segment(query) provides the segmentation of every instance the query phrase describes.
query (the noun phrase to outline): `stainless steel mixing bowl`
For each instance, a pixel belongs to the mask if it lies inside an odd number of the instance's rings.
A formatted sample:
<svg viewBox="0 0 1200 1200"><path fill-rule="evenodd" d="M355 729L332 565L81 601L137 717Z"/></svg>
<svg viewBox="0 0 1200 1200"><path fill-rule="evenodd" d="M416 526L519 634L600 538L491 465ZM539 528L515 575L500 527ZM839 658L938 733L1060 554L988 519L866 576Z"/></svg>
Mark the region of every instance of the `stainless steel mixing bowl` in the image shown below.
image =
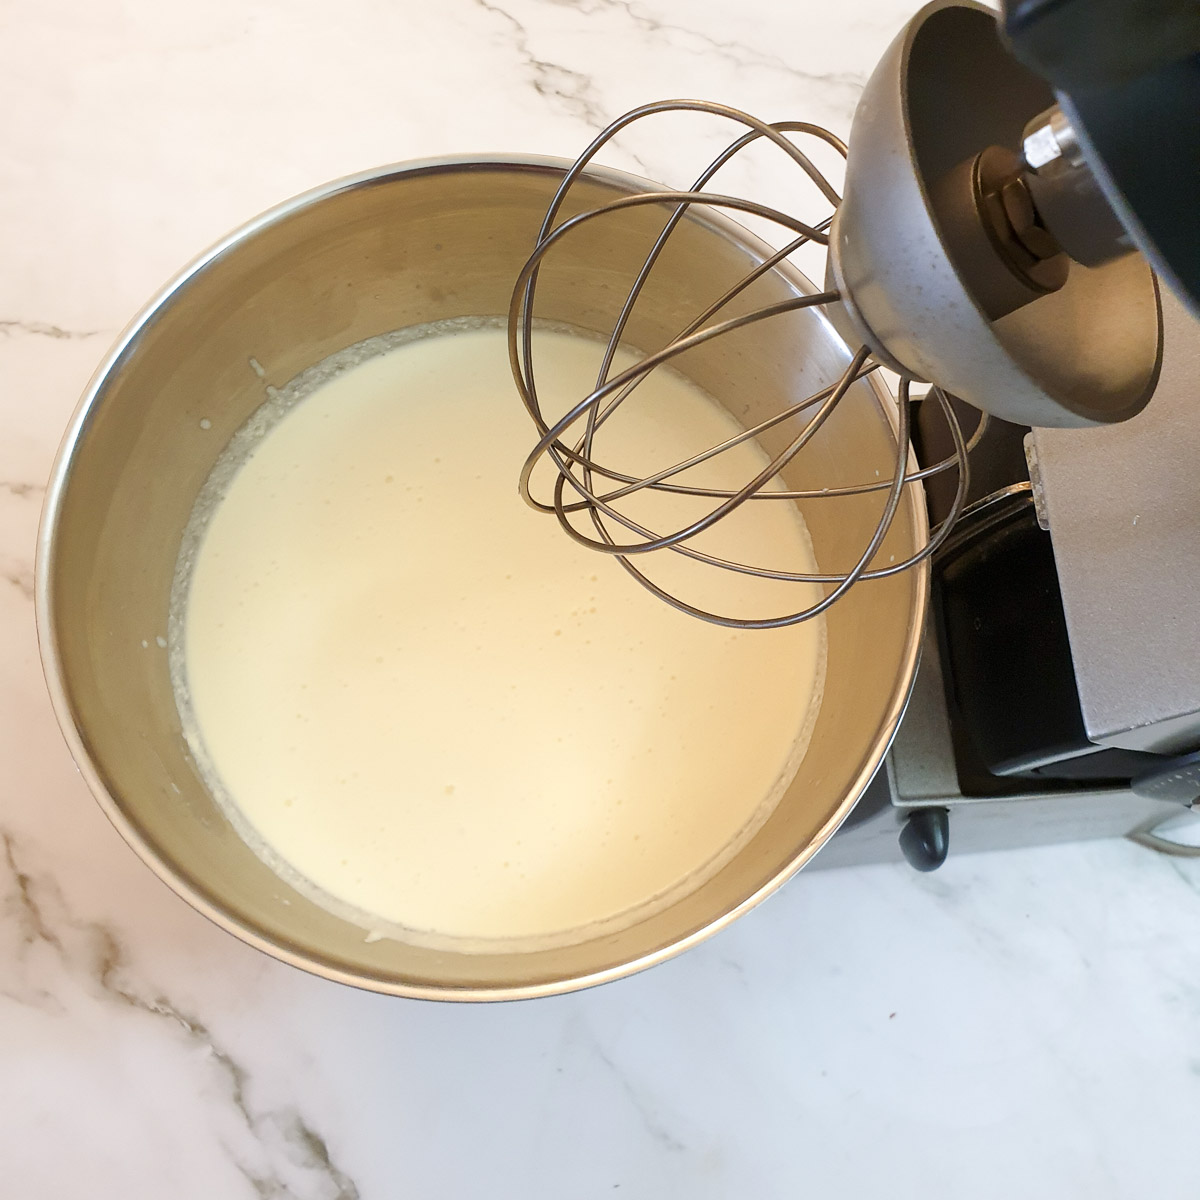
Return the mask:
<svg viewBox="0 0 1200 1200"><path fill-rule="evenodd" d="M720 872L669 908L624 930L561 948L524 953L451 953L389 940L365 942L363 930L326 912L279 879L244 844L209 795L184 743L162 644L181 531L217 455L266 394L337 350L395 328L463 315L503 314L547 203L567 164L552 159L483 159L427 161L376 170L312 191L250 222L188 267L137 318L98 370L71 423L52 474L40 535L36 605L42 656L57 715L80 769L119 832L167 884L216 923L275 957L332 979L409 997L476 1000L539 996L610 980L662 960L726 925L784 883L836 829L876 770L900 719L914 673L928 587L925 566L886 580L857 585L828 615L827 683L810 748L792 785L761 831ZM835 378L850 359L846 348L817 310L807 309L704 346L679 361L679 368L748 423ZM738 226L709 213L685 220L641 300L627 340L649 350L662 343L766 254L763 245ZM586 225L543 272L538 315L595 331L610 329L624 292L665 214L636 208L617 230L600 220ZM891 471L895 443L889 402L872 380L863 380L836 410L821 450L803 458L804 487L843 486ZM850 566L878 518L879 495L806 510L817 559L825 568ZM922 503L911 487L882 554L909 555L926 536ZM645 181L596 169L575 197L582 208L646 187ZM813 290L798 273L778 270L750 289L747 308ZM513 392L513 421L527 420Z"/></svg>

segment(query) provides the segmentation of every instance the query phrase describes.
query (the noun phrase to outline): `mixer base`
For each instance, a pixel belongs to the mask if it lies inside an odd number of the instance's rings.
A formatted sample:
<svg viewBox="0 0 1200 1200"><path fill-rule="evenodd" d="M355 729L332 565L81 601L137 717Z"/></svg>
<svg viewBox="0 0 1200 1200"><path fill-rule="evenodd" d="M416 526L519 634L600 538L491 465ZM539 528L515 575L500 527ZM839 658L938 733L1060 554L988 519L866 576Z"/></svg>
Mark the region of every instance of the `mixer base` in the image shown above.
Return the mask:
<svg viewBox="0 0 1200 1200"><path fill-rule="evenodd" d="M1186 812L1178 803L1148 800L1123 787L1082 788L1058 781L1041 782L1025 791L1014 791L1011 782L998 780L996 794L964 795L959 780L950 716L945 702L941 663L935 639L927 638L909 707L885 763L842 828L813 860L813 867L839 867L904 860L899 836L913 813L942 808L948 811L949 855L1126 836L1145 841L1148 831Z"/></svg>

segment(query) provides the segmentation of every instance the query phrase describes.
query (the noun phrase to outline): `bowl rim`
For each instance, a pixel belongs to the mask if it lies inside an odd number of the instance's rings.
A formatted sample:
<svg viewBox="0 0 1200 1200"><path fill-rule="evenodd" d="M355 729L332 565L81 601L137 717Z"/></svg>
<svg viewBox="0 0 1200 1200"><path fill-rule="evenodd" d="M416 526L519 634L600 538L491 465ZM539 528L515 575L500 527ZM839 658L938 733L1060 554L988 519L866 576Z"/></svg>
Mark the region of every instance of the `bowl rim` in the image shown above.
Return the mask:
<svg viewBox="0 0 1200 1200"><path fill-rule="evenodd" d="M915 586L907 638L894 694L859 772L840 804L812 838L765 884L691 933L626 962L581 975L570 975L528 984L484 986L417 983L364 970L352 970L304 952L270 936L217 902L182 870L167 861L107 787L72 711L54 618L55 594L52 571L63 498L84 428L110 377L149 322L208 265L264 230L336 195L398 177L433 173L498 169L567 172L572 161L554 156L490 153L431 157L388 164L348 175L308 189L256 215L198 254L153 295L122 330L90 378L63 434L48 480L37 536L35 564L35 624L42 668L57 723L78 770L105 816L143 863L180 898L215 925L268 956L319 977L373 992L415 999L466 1002L490 1002L544 997L578 991L634 974L683 953L723 929L778 890L810 860L845 820L882 764L911 696L921 649L929 592L929 566L927 558L912 568ZM748 229L712 210L695 218L767 257L772 249ZM592 163L583 174L627 191L658 190L661 186L635 175ZM891 394L873 373L865 377L894 432L897 428L896 404ZM928 537L927 512L913 488L905 488L905 501L918 538ZM803 292L819 291L797 268L785 262L775 267ZM823 313L817 313L834 339L843 341Z"/></svg>

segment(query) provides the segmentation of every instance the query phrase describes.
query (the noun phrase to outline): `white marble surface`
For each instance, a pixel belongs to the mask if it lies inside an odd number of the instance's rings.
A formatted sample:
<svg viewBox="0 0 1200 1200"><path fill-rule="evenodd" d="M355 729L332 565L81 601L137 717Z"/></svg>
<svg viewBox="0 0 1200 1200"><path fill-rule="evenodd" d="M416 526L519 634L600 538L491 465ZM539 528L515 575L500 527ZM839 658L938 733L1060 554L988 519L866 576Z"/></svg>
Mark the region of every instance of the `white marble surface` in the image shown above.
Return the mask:
<svg viewBox="0 0 1200 1200"><path fill-rule="evenodd" d="M32 547L42 487L61 428L108 341L156 287L196 251L254 212L308 185L382 161L475 149L574 153L606 118L643 99L697 93L773 117L811 117L845 133L860 80L906 14L907 0L849 0L835 5L713 0L173 0L45 0L0 6L0 774L0 1193L13 1200L210 1198L709 1197L1195 1197L1200 1184L1200 868L1118 842L953 859L934 877L891 867L805 873L739 925L669 965L583 995L473 1009L385 999L340 988L276 964L207 924L157 882L109 828L71 766L45 699L32 626ZM686 127L636 139L608 160L681 182L715 134ZM767 190L787 186L767 165L752 179Z"/></svg>

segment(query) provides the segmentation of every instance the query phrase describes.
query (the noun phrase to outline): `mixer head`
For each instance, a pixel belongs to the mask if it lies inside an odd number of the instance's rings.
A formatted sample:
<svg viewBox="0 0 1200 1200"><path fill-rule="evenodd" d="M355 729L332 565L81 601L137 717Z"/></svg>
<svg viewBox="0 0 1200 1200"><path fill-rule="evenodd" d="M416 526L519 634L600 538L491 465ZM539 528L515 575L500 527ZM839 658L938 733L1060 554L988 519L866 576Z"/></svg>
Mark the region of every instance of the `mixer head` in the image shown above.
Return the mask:
<svg viewBox="0 0 1200 1200"><path fill-rule="evenodd" d="M1079 120L1078 106L1015 58L1000 36L995 12L968 0L933 0L897 37L866 84L847 148L833 133L805 122L766 123L724 104L671 100L643 106L616 120L593 141L567 173L545 216L533 253L516 283L508 322L513 376L539 436L521 474L521 494L538 510L555 514L569 537L614 558L642 585L685 612L728 626L758 628L797 623L822 613L854 584L892 575L931 556L948 535L966 503L970 452L984 433L989 413L1020 424L1051 426L1106 424L1135 416L1152 395L1161 360L1162 333L1156 279L1140 248L1178 285L1179 255L1164 256L1162 245L1193 245L1156 211L1157 241L1142 227ZM845 372L735 439L740 442L786 422L792 437L759 474L737 490L681 484L679 477L733 443L635 477L599 460L596 433L635 396L644 377L700 344L804 308L821 308L852 350ZM647 205L668 213L615 321L594 389L560 416L547 417L537 393L533 360L537 279L546 258L581 225ZM614 375L614 361L641 291L681 220L700 206L751 215L789 232L792 239L680 328L675 338ZM691 541L747 502L826 503L871 493L881 496L878 523L851 569L825 575L779 571L708 553ZM639 121L679 110L705 114L745 129L684 191L656 187L558 221L572 186L595 156L618 132ZM830 415L859 378L882 365L898 373L895 460L891 477L837 489L795 489L779 475L820 437ZM821 586L823 598L776 617L747 619L706 610L658 585L639 563L658 552L680 554L714 568ZM721 167L760 139L784 151L814 186L822 207L798 217L752 200L706 189ZM877 560L905 488L950 469L958 473L951 512L918 551L901 562ZM825 290L730 317L722 310L803 246L826 247ZM714 502L705 515L666 532L649 528L622 509L622 501L646 491L699 496ZM918 382L946 419L954 454L920 469L911 458L909 436ZM809 138L846 156L844 198L797 143ZM969 440L957 421L951 395L981 411ZM552 496L535 495L534 470L544 458L554 469ZM1027 27L1042 29L1025 10Z"/></svg>
<svg viewBox="0 0 1200 1200"><path fill-rule="evenodd" d="M852 125L845 192L832 232L830 275L844 298L838 315L845 335L867 342L881 361L941 385L965 401L1004 419L1030 426L1105 425L1133 417L1150 400L1159 372L1162 332L1155 279L1099 187L1100 175L1081 154L1081 137L1046 81L1013 57L1001 36L996 14L979 4L940 1L924 8L891 44L866 85Z"/></svg>

